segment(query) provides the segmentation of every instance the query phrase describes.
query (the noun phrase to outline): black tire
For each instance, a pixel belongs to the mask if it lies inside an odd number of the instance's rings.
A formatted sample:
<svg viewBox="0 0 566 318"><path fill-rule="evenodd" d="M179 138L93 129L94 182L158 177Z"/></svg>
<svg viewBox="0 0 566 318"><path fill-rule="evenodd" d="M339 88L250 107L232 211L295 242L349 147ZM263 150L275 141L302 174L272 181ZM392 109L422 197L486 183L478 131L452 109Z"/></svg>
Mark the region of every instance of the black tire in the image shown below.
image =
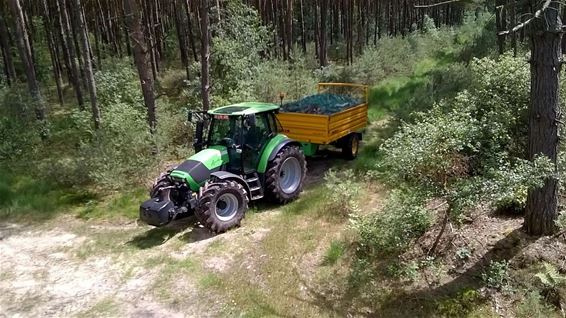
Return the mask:
<svg viewBox="0 0 566 318"><path fill-rule="evenodd" d="M360 139L358 134L354 133L351 134L345 137L342 146L342 154L346 160L353 160L357 158L359 149L359 145Z"/></svg>
<svg viewBox="0 0 566 318"><path fill-rule="evenodd" d="M218 181L220 182L208 183L205 185L195 211L195 215L202 224L213 232L218 233L222 233L232 228L239 226L248 208L248 197L246 192L242 185L233 181ZM228 208L223 208L218 205L223 204L228 205L226 199L222 198L235 198L237 202L237 206L235 212L223 216L221 211Z"/></svg>
<svg viewBox="0 0 566 318"><path fill-rule="evenodd" d="M154 198L158 196L159 194L159 189L163 187L166 187L171 186L171 183L168 178L161 178L163 179L158 179L154 184L150 190L150 198Z"/></svg>
<svg viewBox="0 0 566 318"><path fill-rule="evenodd" d="M305 156L302 150L297 146L288 146L280 150L273 161L270 162L265 176L265 181L266 197L276 203L285 204L297 198L303 190L304 182L307 170L307 166ZM299 183L297 187L291 191L284 191L282 184L283 173L282 168L283 164L290 158L296 159L301 170Z"/></svg>

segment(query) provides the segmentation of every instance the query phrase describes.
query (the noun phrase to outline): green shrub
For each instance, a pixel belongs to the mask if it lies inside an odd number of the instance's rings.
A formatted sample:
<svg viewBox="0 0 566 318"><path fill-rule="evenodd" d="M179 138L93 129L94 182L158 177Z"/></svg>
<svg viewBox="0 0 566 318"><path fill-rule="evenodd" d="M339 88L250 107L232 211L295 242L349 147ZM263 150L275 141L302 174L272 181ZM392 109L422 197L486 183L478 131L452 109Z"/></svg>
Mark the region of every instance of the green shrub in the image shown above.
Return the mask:
<svg viewBox="0 0 566 318"><path fill-rule="evenodd" d="M500 261L491 261L485 272L483 272L481 276L483 281L487 287L500 290L503 290L509 287L510 281L509 262L505 260Z"/></svg>
<svg viewBox="0 0 566 318"><path fill-rule="evenodd" d="M566 211L561 211L556 221L557 226L561 229L559 230L566 230Z"/></svg>
<svg viewBox="0 0 566 318"><path fill-rule="evenodd" d="M262 23L257 11L244 4L239 0L227 1L224 11L224 17L221 24L217 23L212 26L215 35L212 41L213 43L211 54L211 77L215 79L212 83L213 95L218 95L231 101L239 102L250 98L251 92L250 79L257 75L257 63L261 58L261 53L267 50L271 38L269 30Z"/></svg>
<svg viewBox="0 0 566 318"><path fill-rule="evenodd" d="M329 247L324 256L323 261L323 265L334 265L343 255L345 251L346 247L344 243L345 242L334 240Z"/></svg>
<svg viewBox="0 0 566 318"><path fill-rule="evenodd" d="M345 170L338 173L334 170L330 169L325 176L325 186L327 190L325 193L325 197L327 201L328 210L333 212L333 214L346 216L358 212L360 208L358 205L357 200L360 195L359 185L354 181L356 180L354 172L351 170Z"/></svg>
<svg viewBox="0 0 566 318"><path fill-rule="evenodd" d="M468 90L458 93L456 97L444 100L437 104L429 111L415 115L414 121L403 124L400 130L381 146L382 160L378 165L387 180L396 185L400 182L447 197L452 212L458 214L480 202L487 202L498 208L508 206L523 207L528 190L542 185L542 181L552 173L552 164L542 156L533 162L524 160L526 148L529 68L523 60L503 55L498 62L488 58L473 61L470 66L471 82Z"/></svg>
<svg viewBox="0 0 566 318"><path fill-rule="evenodd" d="M352 225L359 235L359 246L369 255L373 255L388 254L400 251L410 244L412 240L419 237L431 226L432 218L428 210L423 206L426 199L426 194L420 193L403 192L397 190L392 193L385 206L380 212L373 213L364 217L353 215L351 218Z"/></svg>
<svg viewBox="0 0 566 318"><path fill-rule="evenodd" d="M34 116L33 101L27 90L27 86L20 84L16 84L11 87L0 89L0 160L14 160L20 158L24 155L30 157L37 149L41 141L39 137L41 129Z"/></svg>
<svg viewBox="0 0 566 318"><path fill-rule="evenodd" d="M539 318L556 317L560 317L544 299L542 295L537 291L531 291L527 293L522 302L519 303L515 311L517 318Z"/></svg>
<svg viewBox="0 0 566 318"><path fill-rule="evenodd" d="M478 307L485 299L478 291L472 289L468 289L458 293L455 297L444 299L436 302L436 309L440 316L445 317L465 317Z"/></svg>

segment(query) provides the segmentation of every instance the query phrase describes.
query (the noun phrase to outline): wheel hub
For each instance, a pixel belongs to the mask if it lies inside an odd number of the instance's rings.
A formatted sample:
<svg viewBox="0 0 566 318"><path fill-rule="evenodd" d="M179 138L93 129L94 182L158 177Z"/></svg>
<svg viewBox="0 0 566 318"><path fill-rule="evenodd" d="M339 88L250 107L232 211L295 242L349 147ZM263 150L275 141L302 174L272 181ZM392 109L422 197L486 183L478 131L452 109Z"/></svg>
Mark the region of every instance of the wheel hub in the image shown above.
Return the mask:
<svg viewBox="0 0 566 318"><path fill-rule="evenodd" d="M289 157L283 163L280 170L279 181L281 190L285 193L290 194L296 191L299 187L301 182L302 176L302 171L301 166L297 158Z"/></svg>
<svg viewBox="0 0 566 318"><path fill-rule="evenodd" d="M215 212L218 218L222 221L228 221L232 219L236 214L239 208L239 203L237 198L234 194L230 193L224 193L217 200Z"/></svg>

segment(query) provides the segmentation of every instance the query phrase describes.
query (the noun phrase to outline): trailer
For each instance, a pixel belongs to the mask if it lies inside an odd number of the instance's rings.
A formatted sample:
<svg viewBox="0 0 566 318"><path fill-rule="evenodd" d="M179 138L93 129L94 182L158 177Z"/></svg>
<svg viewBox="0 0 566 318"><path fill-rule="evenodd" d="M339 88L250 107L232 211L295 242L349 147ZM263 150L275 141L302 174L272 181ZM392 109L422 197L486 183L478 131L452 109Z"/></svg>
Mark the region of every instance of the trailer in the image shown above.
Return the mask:
<svg viewBox="0 0 566 318"><path fill-rule="evenodd" d="M331 145L342 149L343 154L349 159L354 159L357 155L359 147L359 142L362 138L362 130L368 125L368 86L359 84L347 83L318 83L318 93L322 94L329 91L352 96L358 96L360 102L356 105L332 114L314 114L295 112L285 112L281 109L276 116L282 127L282 133L288 137L301 143L305 155L312 156L317 152L321 145Z"/></svg>

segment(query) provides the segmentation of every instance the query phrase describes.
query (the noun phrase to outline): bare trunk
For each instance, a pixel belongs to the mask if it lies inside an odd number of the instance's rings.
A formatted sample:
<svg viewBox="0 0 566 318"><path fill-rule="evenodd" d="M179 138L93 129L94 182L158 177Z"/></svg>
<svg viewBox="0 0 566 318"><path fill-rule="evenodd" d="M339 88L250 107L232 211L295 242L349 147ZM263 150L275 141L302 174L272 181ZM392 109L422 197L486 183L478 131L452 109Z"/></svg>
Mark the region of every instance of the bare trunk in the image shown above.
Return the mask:
<svg viewBox="0 0 566 318"><path fill-rule="evenodd" d="M100 110L97 103L96 88L92 63L92 58L90 52L90 48L86 25L82 11L81 0L74 0L73 5L78 25L77 29L79 32L81 47L83 55L84 72L87 84L87 88L89 92L92 116L95 129L99 129L101 120Z"/></svg>
<svg viewBox="0 0 566 318"><path fill-rule="evenodd" d="M201 90L203 102L203 110L205 111L209 110L210 106L210 101L209 97L210 91L210 80L209 76L210 58L210 46L209 15L209 9L208 0L201 0L200 6L201 36Z"/></svg>
<svg viewBox="0 0 566 318"><path fill-rule="evenodd" d="M80 77L79 70L76 59L76 52L69 23L68 14L64 0L57 0L56 3L60 27L60 34L65 62L69 71L70 78L69 79L75 91L79 108L80 110L84 110L84 101L82 93L82 88L80 82Z"/></svg>
<svg viewBox="0 0 566 318"><path fill-rule="evenodd" d="M16 37L16 42L21 60L24 67L24 69L30 94L34 100L35 113L38 120L43 121L46 119L46 109L44 100L41 93L35 71L27 30L24 23L24 18L21 6L19 0L10 0L9 3L15 23Z"/></svg>
<svg viewBox="0 0 566 318"><path fill-rule="evenodd" d="M142 26L142 20L139 8L136 0L125 0L124 5L125 13L131 39L132 38L134 59L138 72L142 89L144 100L147 110L149 127L152 134L155 133L157 120L156 119L155 98L154 91L154 80L151 68L151 59Z"/></svg>
<svg viewBox="0 0 566 318"><path fill-rule="evenodd" d="M325 66L328 64L327 57L327 40L326 42L327 34L327 18L328 0L321 0L320 11L320 36L319 51L320 49L319 57L319 61L321 66Z"/></svg>
<svg viewBox="0 0 566 318"><path fill-rule="evenodd" d="M532 24L531 49L531 98L529 128L529 159L533 160L538 155L543 155L549 158L556 166L558 153L559 139L559 123L561 115L560 106L560 77L562 52L561 48L562 30L562 24L559 13L560 6L559 2L553 2L548 9L544 11L543 16ZM557 216L558 200L558 183L557 174L546 180L543 187L529 191L526 208L525 229L530 235L551 235L556 229L555 220Z"/></svg>
<svg viewBox="0 0 566 318"><path fill-rule="evenodd" d="M0 46L2 50L3 57L5 68L6 77L9 85L16 81L16 74L13 62L11 48L8 31L2 14L0 14Z"/></svg>

